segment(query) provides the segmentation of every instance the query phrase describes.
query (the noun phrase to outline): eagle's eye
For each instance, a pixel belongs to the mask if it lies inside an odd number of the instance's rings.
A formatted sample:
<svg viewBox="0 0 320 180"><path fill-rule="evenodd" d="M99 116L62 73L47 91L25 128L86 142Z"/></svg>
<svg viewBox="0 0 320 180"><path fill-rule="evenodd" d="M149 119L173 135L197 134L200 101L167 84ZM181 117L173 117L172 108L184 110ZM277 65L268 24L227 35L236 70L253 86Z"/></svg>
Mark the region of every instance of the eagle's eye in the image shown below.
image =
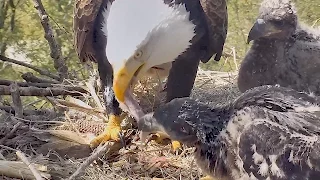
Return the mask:
<svg viewBox="0 0 320 180"><path fill-rule="evenodd" d="M135 59L137 59L141 57L143 53L141 52L143 51L137 51L134 56Z"/></svg>

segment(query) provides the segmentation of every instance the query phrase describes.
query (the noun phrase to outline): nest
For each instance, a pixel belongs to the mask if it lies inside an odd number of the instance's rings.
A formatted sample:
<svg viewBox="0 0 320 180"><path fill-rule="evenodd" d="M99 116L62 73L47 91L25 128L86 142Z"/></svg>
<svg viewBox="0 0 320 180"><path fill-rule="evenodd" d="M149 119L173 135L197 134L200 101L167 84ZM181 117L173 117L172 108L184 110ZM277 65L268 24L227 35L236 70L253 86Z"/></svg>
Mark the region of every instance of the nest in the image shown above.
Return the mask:
<svg viewBox="0 0 320 180"><path fill-rule="evenodd" d="M103 112L102 99L99 94L91 91L91 96L81 99L58 100L59 104L67 107L63 115L55 118L55 119L43 117L42 121L24 120L24 124L17 129L10 138L3 143L7 149L1 147L0 157L4 161L0 162L0 168L2 163L15 162L19 161L14 150L18 149L26 155L31 163L39 166L43 166L42 171L52 179L64 179L70 177L88 157L93 152L89 146L90 140L103 131L105 126L106 114ZM103 156L96 160L83 171L77 179L88 179L92 180L107 179L198 179L204 175L194 162L193 154L194 148L183 147L183 151L178 155L171 153L171 144L164 144L160 145L152 141L147 146L143 146L137 139L137 131L134 127L134 120L126 114L123 114L124 121L122 125L125 135L126 148L114 142ZM235 84L235 76L227 73L199 71L191 97L207 103L213 106L225 104L233 100L240 94ZM145 112L151 112L162 104L165 99L165 94L162 90L163 84L159 80L145 79L136 84L134 93L141 106ZM14 127L20 120L6 113L2 113L0 127L0 138L4 137L11 132ZM1 179L9 179L22 177L18 175L2 176ZM12 171L16 171L18 165L12 165ZM92 101L93 97L97 97L94 104ZM31 175L25 179L34 179ZM100 102L96 102L98 98Z"/></svg>

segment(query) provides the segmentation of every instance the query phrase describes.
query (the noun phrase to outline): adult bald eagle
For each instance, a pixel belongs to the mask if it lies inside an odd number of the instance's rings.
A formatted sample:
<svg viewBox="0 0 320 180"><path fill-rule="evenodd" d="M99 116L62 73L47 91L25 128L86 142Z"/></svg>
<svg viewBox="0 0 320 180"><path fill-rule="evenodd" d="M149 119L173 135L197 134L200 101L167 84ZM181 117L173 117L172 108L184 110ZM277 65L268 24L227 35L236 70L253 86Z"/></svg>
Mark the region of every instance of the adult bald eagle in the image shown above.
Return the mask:
<svg viewBox="0 0 320 180"><path fill-rule="evenodd" d="M319 98L287 88L266 85L253 88L245 92L233 102L224 106L212 108L205 104L189 98L178 98L157 109L155 112L140 117L138 121L142 141L151 132L163 132L169 135L173 140L177 140L187 145L196 147L195 157L198 164L204 172L217 179L230 180L255 180L259 179L286 180L302 179L307 180L316 180L320 179L320 113Z"/></svg>
<svg viewBox="0 0 320 180"><path fill-rule="evenodd" d="M98 63L98 68L104 91L105 102L109 115L109 121L104 133L93 140L91 144L95 146L103 141L107 141L111 139L118 140L118 134L120 130L120 113L119 102L124 104L126 92L133 80L157 71L168 77L166 88L166 102L178 97L189 96L195 79L199 61L206 62L215 54L214 60L220 60L227 33L227 9L225 0L131 0L77 0L74 9L74 21L75 43L79 58L83 61L91 60Z"/></svg>
<svg viewBox="0 0 320 180"><path fill-rule="evenodd" d="M313 92L320 96L320 33L319 29L313 29L298 22L297 13L293 3L289 0L264 0L261 5L260 10L260 15L250 31L248 37L248 42L253 41L252 45L241 64L238 80L238 86L241 92L256 86L280 84L282 86L289 87L301 91Z"/></svg>

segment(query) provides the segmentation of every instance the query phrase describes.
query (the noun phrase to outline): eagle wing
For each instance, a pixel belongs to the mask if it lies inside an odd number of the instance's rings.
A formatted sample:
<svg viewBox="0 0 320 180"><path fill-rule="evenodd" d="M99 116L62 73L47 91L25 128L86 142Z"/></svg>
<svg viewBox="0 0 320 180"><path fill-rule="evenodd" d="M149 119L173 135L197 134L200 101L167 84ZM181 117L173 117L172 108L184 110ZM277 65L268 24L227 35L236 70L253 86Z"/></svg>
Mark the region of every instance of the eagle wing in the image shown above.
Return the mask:
<svg viewBox="0 0 320 180"><path fill-rule="evenodd" d="M208 47L207 48L207 52L205 57L203 57L201 61L204 63L208 62L214 54L216 54L214 60L219 61L222 55L223 49L227 35L228 25L228 21L227 4L226 0L200 0L200 2L206 16L206 20L208 25L209 43Z"/></svg>
<svg viewBox="0 0 320 180"><path fill-rule="evenodd" d="M74 39L74 43L78 57L83 62L90 60L96 62L95 53L92 42L93 42L94 24L98 14L100 7L104 4L108 4L103 2L107 2L110 0L76 0L74 7L74 17L73 21Z"/></svg>
<svg viewBox="0 0 320 180"><path fill-rule="evenodd" d="M239 156L243 162L245 171L258 179L264 179L268 177L272 179L294 179L291 177L295 177L298 179L314 179L310 177L319 177L320 173L320 157L319 159L320 144L319 133L312 133L307 130L301 132L294 130L289 126L283 126L268 120L264 121L263 120L255 122L246 128L244 132L242 132L239 142ZM314 122L319 121L319 117L315 118L315 116L306 114L302 115L300 114L301 117L294 117L299 118L308 119ZM286 120L288 121L292 121L289 116ZM319 125L319 122L313 125Z"/></svg>
<svg viewBox="0 0 320 180"><path fill-rule="evenodd" d="M245 119L247 123L237 127L240 137L238 140L232 140L237 142L236 148L239 149L239 158L244 164L245 171L250 175L258 179L264 179L268 177L272 179L293 179L289 177L295 177L299 179L311 178L320 175L320 137L320 114L319 99L315 97L286 88L273 86L264 86L249 90L242 96L236 100L234 106L237 116L235 122L239 122L237 118Z"/></svg>

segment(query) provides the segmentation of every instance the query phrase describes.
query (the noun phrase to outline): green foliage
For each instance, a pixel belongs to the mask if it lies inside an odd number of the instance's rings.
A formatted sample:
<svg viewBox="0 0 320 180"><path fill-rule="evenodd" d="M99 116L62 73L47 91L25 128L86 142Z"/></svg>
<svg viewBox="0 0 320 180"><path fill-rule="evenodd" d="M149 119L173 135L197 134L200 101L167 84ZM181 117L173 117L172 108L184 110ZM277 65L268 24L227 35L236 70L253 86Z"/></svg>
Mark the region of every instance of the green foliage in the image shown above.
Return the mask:
<svg viewBox="0 0 320 180"><path fill-rule="evenodd" d="M12 51L26 55L19 60L28 59L30 63L51 71L55 72L52 61L48 44L44 37L44 32L39 19L36 9L34 8L32 0L5 0L0 2L0 54L4 54L9 55ZM203 69L230 71L235 69L231 48L234 48L237 56L238 65L250 46L246 42L247 34L257 16L260 1L254 0L228 0L229 26L227 41L225 49L225 53L231 56L227 58L222 58L220 62L210 61L205 64L200 64ZM77 72L76 75L82 78L84 73L81 65L76 55L73 44L72 20L73 12L73 6L74 0L43 0L42 2L46 10L50 17L50 22L54 29L56 38L61 45L64 56L70 70ZM320 6L317 0L296 0L298 11L299 9L300 20L310 25L316 26L320 26ZM26 72L26 69L18 66L0 62L0 77L10 79L18 79L22 72Z"/></svg>

